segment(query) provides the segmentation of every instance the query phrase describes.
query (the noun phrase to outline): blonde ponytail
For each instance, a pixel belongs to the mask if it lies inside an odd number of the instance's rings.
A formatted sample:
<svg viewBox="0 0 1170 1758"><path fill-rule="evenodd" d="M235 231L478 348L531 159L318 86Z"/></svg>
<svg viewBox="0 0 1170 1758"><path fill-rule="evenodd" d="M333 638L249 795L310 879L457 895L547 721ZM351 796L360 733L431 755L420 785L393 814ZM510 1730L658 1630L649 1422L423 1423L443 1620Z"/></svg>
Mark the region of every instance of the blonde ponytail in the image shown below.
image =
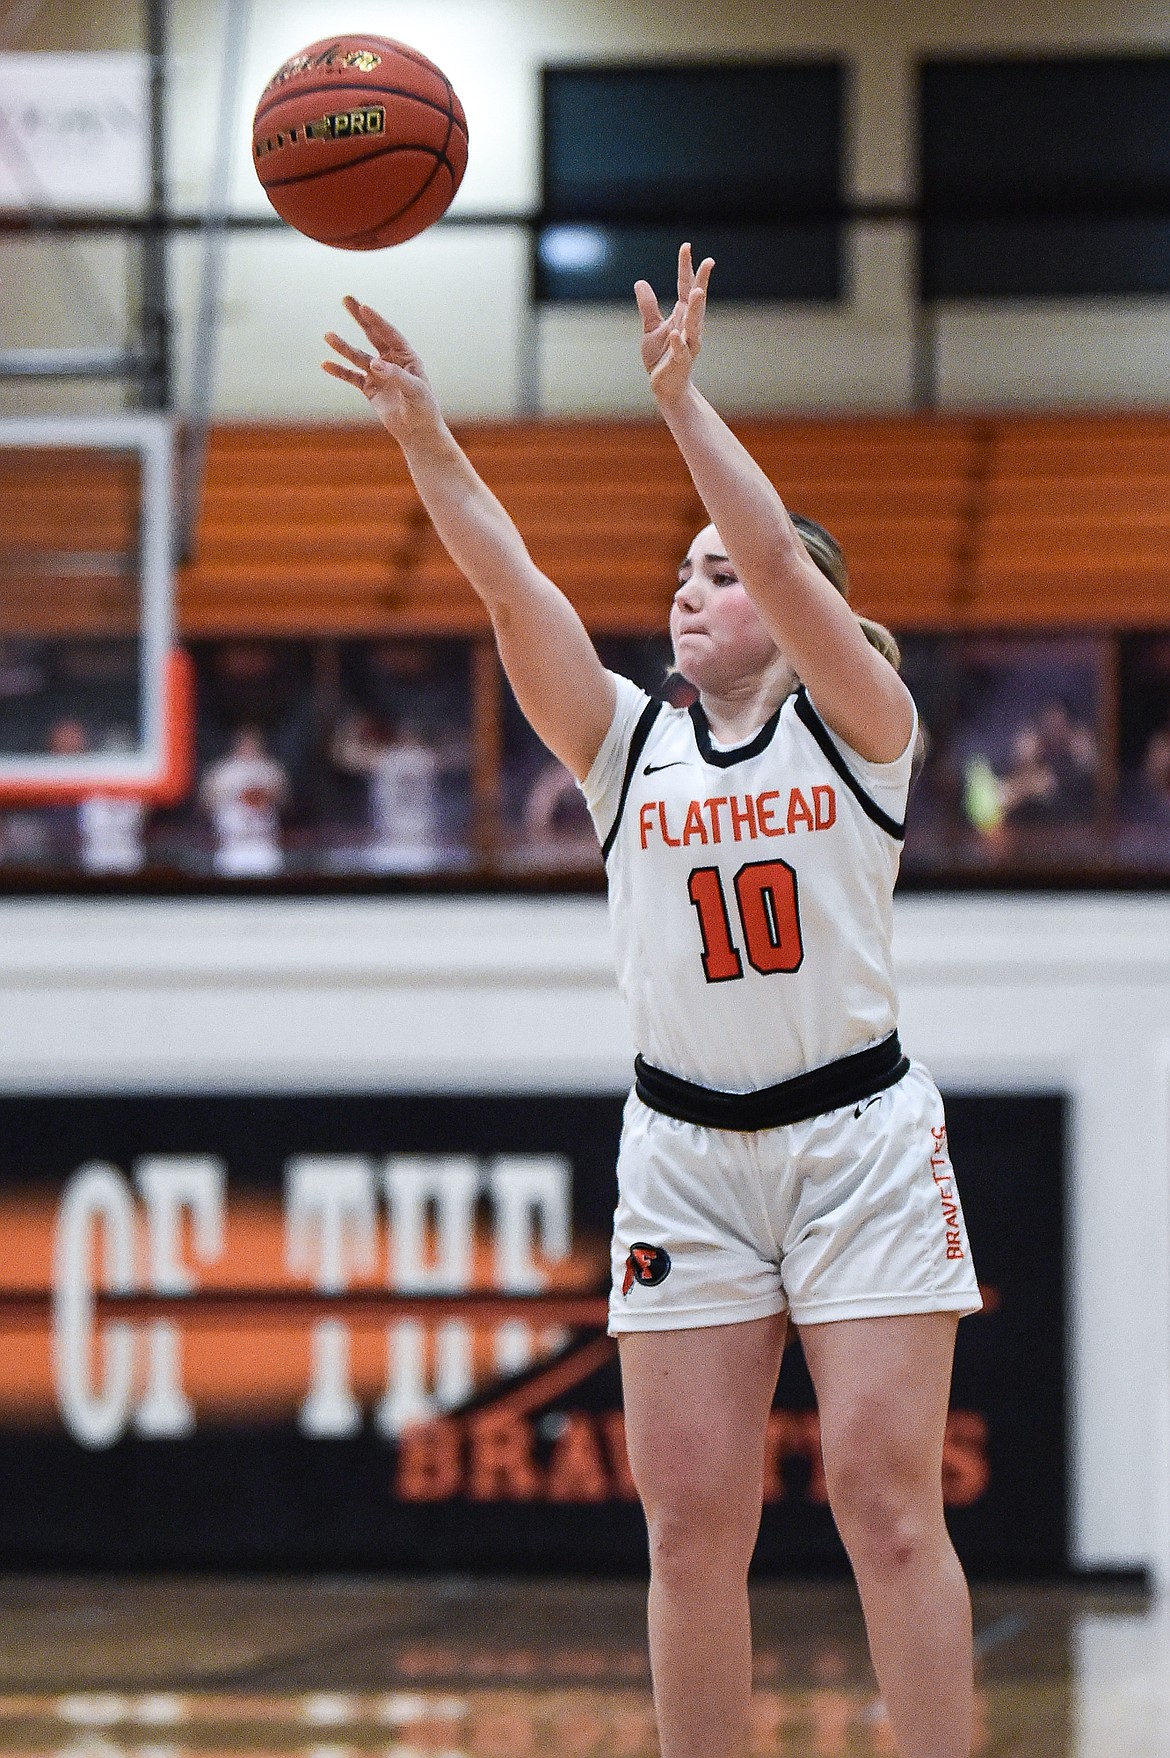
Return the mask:
<svg viewBox="0 0 1170 1758"><path fill-rule="evenodd" d="M794 513L789 516L814 564L848 602L851 585L845 557L838 542L826 528L804 515ZM895 637L885 626L865 617L858 617L868 642L897 670L901 670L901 652Z"/></svg>
<svg viewBox="0 0 1170 1758"><path fill-rule="evenodd" d="M883 625L865 617L859 617L859 622L868 641L897 671L901 671L901 652L899 644L894 635Z"/></svg>

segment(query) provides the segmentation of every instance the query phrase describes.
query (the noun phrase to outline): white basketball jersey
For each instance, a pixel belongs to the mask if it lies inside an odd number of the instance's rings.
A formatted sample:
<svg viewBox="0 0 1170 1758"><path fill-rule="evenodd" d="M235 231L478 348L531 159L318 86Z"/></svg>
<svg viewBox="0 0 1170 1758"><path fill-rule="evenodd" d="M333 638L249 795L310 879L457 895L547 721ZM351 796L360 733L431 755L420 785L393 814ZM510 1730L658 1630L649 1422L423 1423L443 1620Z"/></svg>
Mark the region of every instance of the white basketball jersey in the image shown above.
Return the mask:
<svg viewBox="0 0 1170 1758"><path fill-rule="evenodd" d="M869 1046L896 1029L897 1011L891 956L892 894L900 856L916 727L904 755L889 764L868 763L828 732L803 689L791 696L753 738L731 749L715 744L702 711L658 705L628 680L618 676L614 722L582 787L605 852L619 986L629 1009L635 1045L648 1062L683 1079L725 1091L752 1092Z"/></svg>

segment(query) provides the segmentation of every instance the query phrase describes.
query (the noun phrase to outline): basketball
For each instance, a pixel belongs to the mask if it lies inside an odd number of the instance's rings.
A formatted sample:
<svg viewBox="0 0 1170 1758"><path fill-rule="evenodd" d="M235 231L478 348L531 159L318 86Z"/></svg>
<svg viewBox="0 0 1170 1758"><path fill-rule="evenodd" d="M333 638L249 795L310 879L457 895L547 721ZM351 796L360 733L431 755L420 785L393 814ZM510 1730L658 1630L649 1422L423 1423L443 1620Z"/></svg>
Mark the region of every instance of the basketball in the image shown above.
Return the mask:
<svg viewBox="0 0 1170 1758"><path fill-rule="evenodd" d="M464 109L445 75L425 55L399 42L373 35L353 35L316 42L285 62L265 87L253 119L253 154L257 175L272 205L284 220L307 237L342 249L371 250L402 243L426 229L445 213L461 182L467 162L468 136Z"/></svg>

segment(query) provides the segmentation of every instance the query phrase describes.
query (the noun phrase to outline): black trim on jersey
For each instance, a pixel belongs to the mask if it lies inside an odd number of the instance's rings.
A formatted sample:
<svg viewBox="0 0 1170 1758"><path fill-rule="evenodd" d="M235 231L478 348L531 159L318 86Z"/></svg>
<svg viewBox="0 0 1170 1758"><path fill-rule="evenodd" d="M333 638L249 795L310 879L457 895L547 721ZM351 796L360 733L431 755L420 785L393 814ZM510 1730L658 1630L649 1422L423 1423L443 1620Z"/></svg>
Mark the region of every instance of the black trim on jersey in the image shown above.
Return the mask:
<svg viewBox="0 0 1170 1758"><path fill-rule="evenodd" d="M694 725L696 741L700 752L706 762L724 769L759 755L769 745L776 731L781 711L779 707L756 735L746 744L726 750L717 750L712 742L709 724L700 702L694 702L689 711Z"/></svg>
<svg viewBox="0 0 1170 1758"><path fill-rule="evenodd" d="M855 797L868 817L895 840L903 841L905 837L905 822L899 822L883 810L871 797L853 774L812 704L803 685L796 691L795 704L796 714L811 734L824 756Z"/></svg>
<svg viewBox="0 0 1170 1758"><path fill-rule="evenodd" d="M627 760L615 817L601 849L603 861L608 859L619 829L628 795L634 776L638 760L645 746L653 725L664 704L661 699L650 699L642 712L633 730L628 751Z"/></svg>
<svg viewBox="0 0 1170 1758"><path fill-rule="evenodd" d="M746 1132L795 1124L871 1097L900 1080L910 1068L896 1030L879 1043L769 1087L746 1093L729 1093L699 1086L647 1064L639 1054L635 1060L635 1091L645 1105L681 1121L712 1128Z"/></svg>

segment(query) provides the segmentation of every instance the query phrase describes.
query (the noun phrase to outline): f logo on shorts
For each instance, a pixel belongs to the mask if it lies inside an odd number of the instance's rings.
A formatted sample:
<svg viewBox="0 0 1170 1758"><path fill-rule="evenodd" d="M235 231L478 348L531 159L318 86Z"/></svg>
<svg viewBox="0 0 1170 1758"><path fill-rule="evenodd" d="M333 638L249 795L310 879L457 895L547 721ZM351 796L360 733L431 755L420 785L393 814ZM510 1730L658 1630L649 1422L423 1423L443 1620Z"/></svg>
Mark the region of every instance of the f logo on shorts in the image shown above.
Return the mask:
<svg viewBox="0 0 1170 1758"><path fill-rule="evenodd" d="M635 1282L643 1286L654 1287L664 1281L671 1268L671 1259L666 1249L641 1242L634 1242L627 1257L622 1289L623 1296L628 1295Z"/></svg>

